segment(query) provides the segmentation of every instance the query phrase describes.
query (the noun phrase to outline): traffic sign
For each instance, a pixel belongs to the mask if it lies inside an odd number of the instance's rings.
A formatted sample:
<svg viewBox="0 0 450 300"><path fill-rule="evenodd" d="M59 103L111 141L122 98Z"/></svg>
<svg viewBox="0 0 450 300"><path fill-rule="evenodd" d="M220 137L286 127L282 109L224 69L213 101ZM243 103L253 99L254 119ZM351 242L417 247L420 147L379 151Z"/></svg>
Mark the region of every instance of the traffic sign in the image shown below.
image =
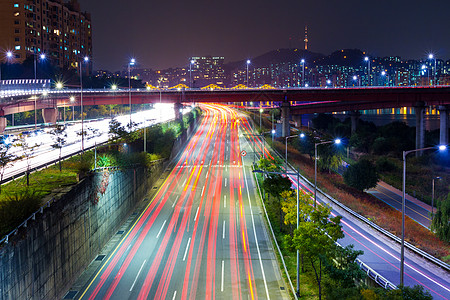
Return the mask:
<svg viewBox="0 0 450 300"><path fill-rule="evenodd" d="M244 156L246 156L247 153L244 149L242 152L241 150L241 155Z"/></svg>

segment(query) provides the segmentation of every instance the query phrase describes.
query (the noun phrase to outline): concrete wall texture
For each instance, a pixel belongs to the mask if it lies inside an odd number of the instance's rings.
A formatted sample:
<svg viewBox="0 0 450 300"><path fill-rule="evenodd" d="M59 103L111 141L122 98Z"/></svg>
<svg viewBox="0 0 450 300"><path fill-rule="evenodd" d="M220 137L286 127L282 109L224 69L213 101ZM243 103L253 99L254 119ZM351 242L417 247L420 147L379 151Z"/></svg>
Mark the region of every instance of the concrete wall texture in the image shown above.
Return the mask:
<svg viewBox="0 0 450 300"><path fill-rule="evenodd" d="M143 169L134 169L123 171L110 171L108 176L102 172L98 172L86 178L65 194L49 208L44 209L43 214L37 216L35 221L29 224L27 228L20 230L17 236L8 243L0 247L0 300L19 299L61 299L71 284L81 273L95 257L106 243L117 231L120 226L136 205L144 196L154 182L162 172L162 165L158 165L148 172Z"/></svg>

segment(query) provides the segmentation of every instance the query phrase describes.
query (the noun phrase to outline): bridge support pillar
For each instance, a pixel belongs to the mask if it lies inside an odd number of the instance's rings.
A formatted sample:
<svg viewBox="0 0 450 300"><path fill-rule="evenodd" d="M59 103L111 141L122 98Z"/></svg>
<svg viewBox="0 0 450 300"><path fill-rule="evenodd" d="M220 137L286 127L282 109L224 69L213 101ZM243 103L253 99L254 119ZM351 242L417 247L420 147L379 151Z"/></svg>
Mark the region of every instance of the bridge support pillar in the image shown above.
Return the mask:
<svg viewBox="0 0 450 300"><path fill-rule="evenodd" d="M424 148L425 133L424 126L424 114L425 106L422 104L420 104L415 106L416 122L416 149L419 149ZM418 151L414 153L416 153L416 157L418 157L422 155L422 151Z"/></svg>
<svg viewBox="0 0 450 300"><path fill-rule="evenodd" d="M448 122L450 106L439 106L440 116L440 145L447 145L449 141L449 131Z"/></svg>
<svg viewBox="0 0 450 300"><path fill-rule="evenodd" d="M281 113L282 133L282 137L285 137L290 135L290 126L289 122L290 118L290 105L289 101L283 101L281 107Z"/></svg>
<svg viewBox="0 0 450 300"><path fill-rule="evenodd" d="M57 115L58 111L57 108L43 108L42 110L42 114L44 122L47 123L53 123L55 124L57 119Z"/></svg>
<svg viewBox="0 0 450 300"><path fill-rule="evenodd" d="M293 120L296 124L296 127L299 128L302 126L302 115L293 115L292 118L293 116Z"/></svg>
<svg viewBox="0 0 450 300"><path fill-rule="evenodd" d="M357 128L358 121L361 114L360 115L359 111L352 111L350 112L351 124L351 132L352 134L356 132Z"/></svg>
<svg viewBox="0 0 450 300"><path fill-rule="evenodd" d="M4 130L5 131L7 124L7 119L4 117L0 117L0 134L3 134Z"/></svg>

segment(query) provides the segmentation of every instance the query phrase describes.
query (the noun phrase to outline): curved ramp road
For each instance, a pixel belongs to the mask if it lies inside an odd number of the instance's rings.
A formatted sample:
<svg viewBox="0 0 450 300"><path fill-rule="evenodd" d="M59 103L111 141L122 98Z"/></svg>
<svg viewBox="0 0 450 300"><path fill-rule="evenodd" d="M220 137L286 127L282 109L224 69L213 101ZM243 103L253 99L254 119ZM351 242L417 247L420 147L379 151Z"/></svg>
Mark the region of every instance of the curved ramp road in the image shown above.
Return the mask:
<svg viewBox="0 0 450 300"><path fill-rule="evenodd" d="M228 107L204 105L206 112L202 123L181 154L174 168L154 197L114 250L103 261L101 266L77 296L78 299L288 299L274 253L264 224L262 212L258 204L256 190L249 164L244 165L242 161L239 133L245 121Z"/></svg>

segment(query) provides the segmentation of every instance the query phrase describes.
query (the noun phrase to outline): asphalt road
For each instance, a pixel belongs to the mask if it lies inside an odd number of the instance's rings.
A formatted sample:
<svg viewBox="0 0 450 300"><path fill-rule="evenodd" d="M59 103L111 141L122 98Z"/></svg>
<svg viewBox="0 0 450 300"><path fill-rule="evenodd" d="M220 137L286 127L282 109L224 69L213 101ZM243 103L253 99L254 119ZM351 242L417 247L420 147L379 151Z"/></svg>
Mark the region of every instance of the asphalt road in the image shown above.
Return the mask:
<svg viewBox="0 0 450 300"><path fill-rule="evenodd" d="M227 107L205 105L206 113L204 120L181 154L172 171L155 196L113 251L104 259L102 264L78 295L77 299L267 299L287 299L287 294L264 222L249 164L242 160L240 141L244 140L239 134L245 121L233 111Z"/></svg>

